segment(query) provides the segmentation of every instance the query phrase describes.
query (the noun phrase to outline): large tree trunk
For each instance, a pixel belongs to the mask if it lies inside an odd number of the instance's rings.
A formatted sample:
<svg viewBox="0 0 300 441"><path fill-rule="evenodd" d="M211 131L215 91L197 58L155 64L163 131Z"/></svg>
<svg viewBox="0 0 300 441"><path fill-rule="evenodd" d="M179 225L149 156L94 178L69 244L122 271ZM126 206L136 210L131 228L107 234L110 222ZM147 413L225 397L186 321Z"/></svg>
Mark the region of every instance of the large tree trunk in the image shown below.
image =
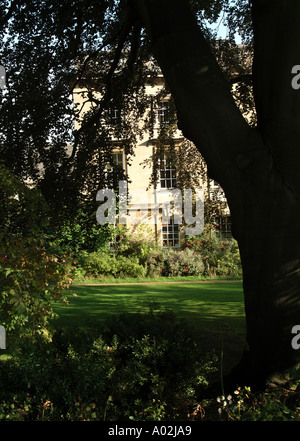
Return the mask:
<svg viewBox="0 0 300 441"><path fill-rule="evenodd" d="M300 93L296 96L290 85L292 65L297 64L293 54L300 55L300 40L295 34L298 28L295 24L300 17L300 2L296 0L257 0L253 2L255 42L254 84L259 126L254 130L249 127L235 105L227 84L211 51L192 15L187 0L128 0L131 5L139 15L150 35L153 51L171 91L176 104L180 127L186 137L194 142L206 160L210 176L219 182L225 191L232 215L233 233L239 244L243 270L248 350L234 374L236 382L263 381L274 374L296 365L300 361L299 352L292 348L292 328L300 322L300 118ZM285 16L291 29L286 37L279 31L279 18L282 22Z"/></svg>
<svg viewBox="0 0 300 441"><path fill-rule="evenodd" d="M300 208L299 201L274 166L272 157L267 151L265 155L259 156L244 168L241 181L241 190L243 194L243 234L238 238L243 268L243 274L247 333L248 351L240 367L243 371L241 378L250 379L260 384L271 376L295 365L299 362L299 352L293 349L291 343L293 336L291 332L294 325L300 323L300 239L299 235L300 215Z"/></svg>

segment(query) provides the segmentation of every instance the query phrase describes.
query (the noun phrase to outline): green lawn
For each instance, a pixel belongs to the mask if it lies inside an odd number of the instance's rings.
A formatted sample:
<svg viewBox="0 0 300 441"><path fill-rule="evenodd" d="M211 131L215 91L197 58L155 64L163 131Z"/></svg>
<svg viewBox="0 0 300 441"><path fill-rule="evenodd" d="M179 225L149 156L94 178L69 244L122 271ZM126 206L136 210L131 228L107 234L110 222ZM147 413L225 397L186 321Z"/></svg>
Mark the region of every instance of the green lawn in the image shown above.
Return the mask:
<svg viewBox="0 0 300 441"><path fill-rule="evenodd" d="M87 326L94 322L104 323L108 318L121 313L130 313L148 311L151 305L172 310L178 318L183 319L183 325L191 326L195 338L199 339L204 347L209 350L213 348L220 352L223 344L225 357L224 362L231 365L239 358L244 347L245 329L244 304L241 282L226 282L215 283L169 283L163 284L155 283L142 284L144 283L88 286L72 286L69 293L70 305L56 304L55 309L59 316L55 322L57 326ZM71 296L75 293L76 297Z"/></svg>

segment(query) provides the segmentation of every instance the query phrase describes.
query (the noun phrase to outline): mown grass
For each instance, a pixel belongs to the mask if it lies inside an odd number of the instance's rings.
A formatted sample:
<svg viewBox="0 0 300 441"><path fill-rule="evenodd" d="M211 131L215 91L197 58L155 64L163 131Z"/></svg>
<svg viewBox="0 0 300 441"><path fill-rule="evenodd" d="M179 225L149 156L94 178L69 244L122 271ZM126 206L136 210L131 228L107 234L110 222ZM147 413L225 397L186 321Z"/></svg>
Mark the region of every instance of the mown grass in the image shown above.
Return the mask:
<svg viewBox="0 0 300 441"><path fill-rule="evenodd" d="M152 283L120 284L88 286L72 286L68 294L70 305L56 304L55 309L59 317L54 321L57 327L87 326L103 324L108 320L119 314L141 312L151 309L168 309L174 312L181 321L182 325L190 328L194 338L200 341L205 350L215 349L219 353L224 349L224 369L228 369L239 360L245 344L245 323L243 295L241 282L221 282L215 283Z"/></svg>

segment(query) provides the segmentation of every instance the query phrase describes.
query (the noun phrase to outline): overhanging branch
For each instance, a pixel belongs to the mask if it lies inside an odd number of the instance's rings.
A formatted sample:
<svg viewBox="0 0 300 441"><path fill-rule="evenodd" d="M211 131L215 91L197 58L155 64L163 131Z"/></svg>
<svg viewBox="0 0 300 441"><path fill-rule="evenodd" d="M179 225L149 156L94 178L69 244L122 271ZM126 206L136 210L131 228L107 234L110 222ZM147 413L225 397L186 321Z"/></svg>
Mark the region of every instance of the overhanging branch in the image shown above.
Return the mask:
<svg viewBox="0 0 300 441"><path fill-rule="evenodd" d="M141 18L151 38L153 53L159 64L175 102L180 128L188 139L194 142L204 157L212 174L217 173L219 182L224 181L224 170L230 168L238 154L248 149L247 139L250 135L251 130L238 109L230 92L228 84L213 54L209 45L198 26L189 6L189 1L181 0L174 2L170 0L127 0Z"/></svg>

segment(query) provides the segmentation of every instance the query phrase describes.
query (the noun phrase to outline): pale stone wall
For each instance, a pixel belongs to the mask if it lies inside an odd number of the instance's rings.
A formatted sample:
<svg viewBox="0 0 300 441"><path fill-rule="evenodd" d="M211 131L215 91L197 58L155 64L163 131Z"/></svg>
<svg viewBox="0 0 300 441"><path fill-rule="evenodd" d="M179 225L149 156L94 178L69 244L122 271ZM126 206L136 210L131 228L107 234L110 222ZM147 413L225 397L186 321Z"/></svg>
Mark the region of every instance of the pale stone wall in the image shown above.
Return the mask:
<svg viewBox="0 0 300 441"><path fill-rule="evenodd" d="M153 187L150 186L150 181L152 170L151 160L145 167L145 162L152 157L155 146L155 141L158 135L159 124L158 122L154 129L153 138L149 139L149 134L145 133L142 139L138 139L134 149L134 155L130 157L129 161L124 157L124 166L129 179L128 187L129 193L137 193L138 190L143 193L140 198L136 200L140 208L137 212L134 206L129 200L127 222L127 226L133 233L139 229L139 224L144 223L146 227L147 234L151 234L151 230L158 243L162 242L162 228L166 229L166 222L162 223L162 209L156 218L157 224L151 223L150 218L150 209L155 209L155 203L157 203L153 195ZM86 91L83 88L74 90L74 104L79 106L83 115L89 108ZM163 88L163 77L158 76L154 83L146 85L146 94L155 96ZM175 139L179 144L183 139L183 135L178 129L175 134ZM168 193L165 189L160 189L159 183L157 187L160 200L162 195L167 197ZM80 126L80 119L76 121L75 129ZM117 146L117 141L113 151L120 151ZM166 96L164 100L169 99ZM142 122L137 123L142 124Z"/></svg>

